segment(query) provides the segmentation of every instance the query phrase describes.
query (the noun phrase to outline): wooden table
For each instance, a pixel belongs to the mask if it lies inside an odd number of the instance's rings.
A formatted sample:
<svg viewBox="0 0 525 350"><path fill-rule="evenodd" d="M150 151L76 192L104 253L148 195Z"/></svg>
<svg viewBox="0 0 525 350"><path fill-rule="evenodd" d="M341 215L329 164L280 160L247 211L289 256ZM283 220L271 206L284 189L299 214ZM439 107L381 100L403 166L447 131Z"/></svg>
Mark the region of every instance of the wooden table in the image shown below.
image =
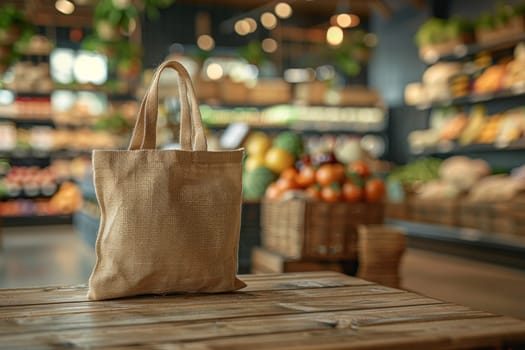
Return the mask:
<svg viewBox="0 0 525 350"><path fill-rule="evenodd" d="M525 321L474 310L416 294L379 285L333 272L317 272L271 275L250 275L242 276L248 287L236 293L209 295L178 295L159 297L143 297L90 303L86 299L86 286L0 290L0 349L72 349L79 348L102 349L250 349L379 349L506 348L512 345L525 345Z"/></svg>

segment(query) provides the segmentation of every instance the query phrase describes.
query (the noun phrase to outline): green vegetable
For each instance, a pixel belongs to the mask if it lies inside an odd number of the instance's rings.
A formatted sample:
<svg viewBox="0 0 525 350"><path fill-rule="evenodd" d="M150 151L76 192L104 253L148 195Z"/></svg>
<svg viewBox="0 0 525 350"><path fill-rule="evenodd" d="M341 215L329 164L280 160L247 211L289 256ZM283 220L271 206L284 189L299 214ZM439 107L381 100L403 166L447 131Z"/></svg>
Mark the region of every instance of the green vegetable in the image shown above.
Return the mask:
<svg viewBox="0 0 525 350"><path fill-rule="evenodd" d="M301 136L289 131L280 133L273 141L273 146L287 151L292 154L297 158L301 156L303 152L303 142Z"/></svg>
<svg viewBox="0 0 525 350"><path fill-rule="evenodd" d="M458 39L472 31L472 24L466 20L456 17L447 20L436 18L431 18L420 27L416 34L415 39L416 44L421 47L426 45L442 43L451 40Z"/></svg>
<svg viewBox="0 0 525 350"><path fill-rule="evenodd" d="M276 176L271 170L265 167L259 167L250 172L246 172L243 176L243 194L245 198L250 199L257 199L263 197L265 193L267 187L275 180Z"/></svg>
<svg viewBox="0 0 525 350"><path fill-rule="evenodd" d="M404 184L410 184L430 181L439 178L439 171L442 161L441 159L433 158L421 158L402 167L398 167L388 175L388 180L396 180Z"/></svg>

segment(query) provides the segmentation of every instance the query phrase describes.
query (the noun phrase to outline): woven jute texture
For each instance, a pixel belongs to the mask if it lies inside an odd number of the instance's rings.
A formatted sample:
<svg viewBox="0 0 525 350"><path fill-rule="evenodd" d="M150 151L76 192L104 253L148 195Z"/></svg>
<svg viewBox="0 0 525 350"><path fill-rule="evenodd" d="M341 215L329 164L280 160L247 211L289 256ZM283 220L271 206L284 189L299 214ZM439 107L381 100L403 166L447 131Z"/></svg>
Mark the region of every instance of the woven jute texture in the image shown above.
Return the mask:
<svg viewBox="0 0 525 350"><path fill-rule="evenodd" d="M164 294L178 292L223 292L236 290L246 285L236 277L242 198L242 150L211 152L207 151L206 139L191 80L185 69L177 61L166 61L157 69L150 87L142 102L128 150L97 150L93 152L94 183L101 212L101 219L96 246L97 260L89 281L88 299L98 300L145 294ZM169 67L179 72L179 94L181 98L181 150L156 150L157 91L160 72Z"/></svg>

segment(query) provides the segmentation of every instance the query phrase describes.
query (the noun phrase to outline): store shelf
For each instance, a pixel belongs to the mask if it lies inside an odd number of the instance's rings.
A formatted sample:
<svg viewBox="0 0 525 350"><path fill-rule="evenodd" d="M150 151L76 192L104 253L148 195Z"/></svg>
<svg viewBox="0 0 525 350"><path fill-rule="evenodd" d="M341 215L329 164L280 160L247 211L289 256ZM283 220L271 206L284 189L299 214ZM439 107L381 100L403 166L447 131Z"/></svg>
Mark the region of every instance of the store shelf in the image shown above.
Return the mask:
<svg viewBox="0 0 525 350"><path fill-rule="evenodd" d="M443 226L397 220L387 220L386 224L402 228L407 234L409 246L421 248L440 252L494 263L522 269L525 269L525 237L490 232L486 232L474 229Z"/></svg>
<svg viewBox="0 0 525 350"><path fill-rule="evenodd" d="M133 94L129 93L117 93L111 92L105 89L94 89L78 87L64 87L56 86L53 91L59 90L63 90L75 92L84 92L99 93L107 95L108 99L111 101L136 101L137 99ZM51 98L52 92L25 92L10 90L18 96L16 97L33 98Z"/></svg>
<svg viewBox="0 0 525 350"><path fill-rule="evenodd" d="M12 151L0 151L0 158L17 159L39 159L62 158L66 158L66 159L79 157L80 156L90 156L92 152L87 150L83 151L62 150L52 151L25 150L14 150Z"/></svg>
<svg viewBox="0 0 525 350"><path fill-rule="evenodd" d="M520 152L525 151L525 138L520 139L520 140L512 142L508 144L499 146L494 144L475 144L463 146L452 143L446 143L423 149L419 152L412 151L412 155L423 156L442 156L462 154L487 153L508 152Z"/></svg>
<svg viewBox="0 0 525 350"><path fill-rule="evenodd" d="M377 107L309 106L299 106L290 104L271 107L253 106L208 106L210 110L206 109L203 113L203 119L206 126L212 129L222 129L233 123L244 123L255 129L271 131L281 131L290 130L307 133L344 133L367 134L371 133L382 134L386 132L388 118L385 111ZM213 117L212 113L219 113Z"/></svg>
<svg viewBox="0 0 525 350"><path fill-rule="evenodd" d="M348 123L331 123L319 122L318 124L314 123L296 123L288 125L271 125L247 123L252 129L274 132L294 131L300 133L313 133L317 134L328 133L350 133L362 135L367 134L373 134L382 135L387 132L384 130L367 129L359 128L354 128L348 125ZM219 125L206 125L207 128L214 130L222 130L229 126L229 124L221 124Z"/></svg>
<svg viewBox="0 0 525 350"><path fill-rule="evenodd" d="M0 196L0 202L5 201L23 199L35 200L42 199L47 199L51 198L55 193L56 195L56 191L49 195L46 195L42 194L39 190L38 194L34 195L34 196L23 193L20 194L15 196Z"/></svg>
<svg viewBox="0 0 525 350"><path fill-rule="evenodd" d="M0 217L0 227L26 226L56 225L67 224L72 224L72 215L54 215L50 216L18 216L4 217Z"/></svg>
<svg viewBox="0 0 525 350"><path fill-rule="evenodd" d="M0 115L0 121L8 121L16 123L18 125L34 125L51 126L55 126L55 122L50 118L36 118L33 116L12 116Z"/></svg>
<svg viewBox="0 0 525 350"><path fill-rule="evenodd" d="M461 60L466 57L474 55L482 51L498 51L512 48L521 41L525 41L525 34L521 34L516 36L506 37L501 41L489 44L480 44L476 43L465 45L459 45L455 47L453 52L451 53L440 56L438 59L431 62L426 61L426 63L435 63L439 61L454 61Z"/></svg>
<svg viewBox="0 0 525 350"><path fill-rule="evenodd" d="M504 90L493 93L487 94L477 95L475 94L463 97L437 102L431 104L419 105L415 107L421 110L427 110L440 107L445 107L455 105L466 105L470 104L500 100L519 98L525 97L525 91L522 89L518 90Z"/></svg>

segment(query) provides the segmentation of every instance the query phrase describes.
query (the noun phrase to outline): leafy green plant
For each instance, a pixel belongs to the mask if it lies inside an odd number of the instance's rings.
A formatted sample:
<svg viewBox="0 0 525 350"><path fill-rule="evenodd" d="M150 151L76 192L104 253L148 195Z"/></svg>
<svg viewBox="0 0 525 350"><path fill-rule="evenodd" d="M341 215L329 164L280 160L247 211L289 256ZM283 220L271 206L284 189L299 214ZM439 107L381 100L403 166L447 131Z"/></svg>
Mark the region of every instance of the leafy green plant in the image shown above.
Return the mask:
<svg viewBox="0 0 525 350"><path fill-rule="evenodd" d="M509 5L508 3L502 2L498 2L495 7L493 13L489 13L485 12L479 16L475 23L476 29L490 30L498 28L506 25L510 21L517 16L521 16L525 15L525 5L524 3L514 6Z"/></svg>
<svg viewBox="0 0 525 350"><path fill-rule="evenodd" d="M262 49L261 43L257 40L251 40L247 45L240 48L239 51L240 56L250 63L259 66L269 59L266 54Z"/></svg>
<svg viewBox="0 0 525 350"><path fill-rule="evenodd" d="M131 42L129 37L135 29L140 14L143 10L149 18L157 18L159 14L159 9L171 5L176 0L139 0L135 1L127 0L99 0L96 5L94 11L94 33L86 38L82 43L82 49L100 52L108 57L110 71L115 72L135 72L138 66L140 69L142 52L141 47ZM126 77L130 77L130 74L122 74Z"/></svg>
<svg viewBox="0 0 525 350"><path fill-rule="evenodd" d="M417 31L415 37L415 42L419 47L446 42L450 40L459 39L465 35L467 35L472 32L472 25L469 21L456 17L447 20L438 18L431 18L424 23Z"/></svg>
<svg viewBox="0 0 525 350"><path fill-rule="evenodd" d="M20 59L22 53L33 34L33 27L26 18L24 14L12 5L5 5L0 8L0 45L2 53L0 56L0 73L13 63Z"/></svg>

